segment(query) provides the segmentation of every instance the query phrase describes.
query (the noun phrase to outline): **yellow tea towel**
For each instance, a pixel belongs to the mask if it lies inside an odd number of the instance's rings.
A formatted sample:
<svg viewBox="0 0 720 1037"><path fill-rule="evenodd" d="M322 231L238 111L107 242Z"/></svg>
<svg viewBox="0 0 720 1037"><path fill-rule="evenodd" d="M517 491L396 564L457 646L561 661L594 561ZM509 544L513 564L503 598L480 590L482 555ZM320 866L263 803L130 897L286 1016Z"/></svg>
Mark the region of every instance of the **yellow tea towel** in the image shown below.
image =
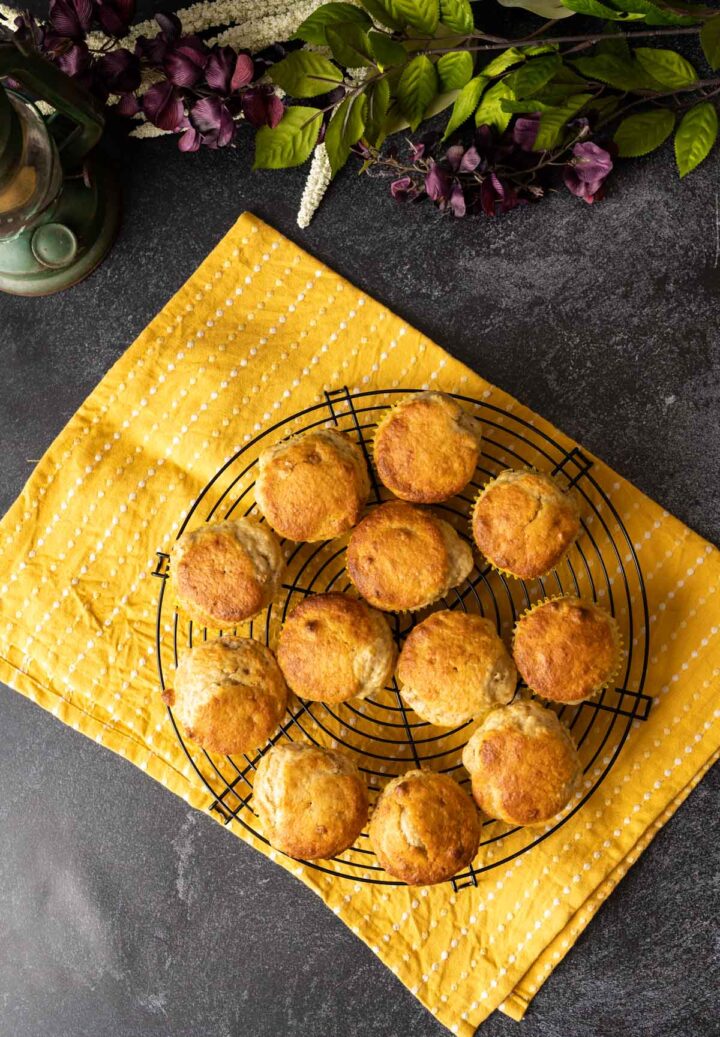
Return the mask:
<svg viewBox="0 0 720 1037"><path fill-rule="evenodd" d="M693 788L718 754L719 609L720 557L713 548L570 440L257 219L246 213L107 375L51 446L0 527L0 678L81 732L128 758L183 799L221 821L234 812L227 827L310 886L452 1032L468 1037L494 1008L520 1018L532 997L648 842ZM218 474L206 499L218 500L234 480L238 515L253 503L242 491L246 475L230 459L286 418L312 407L305 417L280 427L265 442L330 415L324 394L347 386L354 394L433 386L483 403L487 454L498 465L519 463L512 442L533 443L521 460L551 468L586 491L589 517L574 571L580 583L614 606L626 638L625 693L609 693L607 710L584 707L574 733L601 731L579 798L586 801L555 832L505 832L486 842L472 872L457 882L419 890L388 884L364 848L366 862L317 868L274 854L253 830L251 814L225 799L223 808L197 774L194 750L186 754L161 700L155 656L157 607L168 584L152 577L204 487ZM167 592L157 628L166 668L172 667L173 601ZM353 418L343 392L330 397L342 423ZM206 519L209 507L190 516L195 523ZM550 579L539 592L554 593Z"/></svg>

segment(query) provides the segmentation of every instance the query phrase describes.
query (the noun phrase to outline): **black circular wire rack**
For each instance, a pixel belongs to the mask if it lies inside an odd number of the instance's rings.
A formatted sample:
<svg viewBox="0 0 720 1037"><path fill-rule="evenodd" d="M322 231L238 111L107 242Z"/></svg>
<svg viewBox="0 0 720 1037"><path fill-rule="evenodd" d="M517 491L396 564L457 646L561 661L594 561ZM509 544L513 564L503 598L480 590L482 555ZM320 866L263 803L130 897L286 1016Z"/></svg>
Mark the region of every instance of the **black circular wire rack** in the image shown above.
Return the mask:
<svg viewBox="0 0 720 1037"><path fill-rule="evenodd" d="M596 700L556 710L573 734L583 765L583 782L573 801L559 817L543 828L518 828L491 819L483 822L479 853L471 866L451 880L455 890L477 884L479 875L507 863L542 842L580 809L611 771L635 721L647 719L652 701L643 691L648 659L648 607L642 572L633 542L611 498L593 473L593 463L577 446L567 449L528 420L489 402L451 393L483 424L483 451L473 480L462 494L434 508L469 541L469 518L473 500L482 485L506 467L531 467L551 473L578 493L584 518L582 535L562 564L548 577L524 582L477 563L467 580L429 610L410 614L386 614L399 647L411 628L434 608L460 609L489 617L507 642L518 615L542 598L568 593L598 601L616 617L623 635L625 655L618 687L606 689ZM422 721L403 701L395 681L379 695L334 706L292 698L286 720L266 746L241 757L219 756L202 750L184 737L169 708L169 721L195 775L211 796L211 807L226 823L235 820L266 844L252 804L253 777L258 761L278 740L304 740L349 750L367 780L372 804L388 780L412 768L431 768L451 775L466 787L470 781L461 764L461 752L477 724L471 721L449 730ZM369 508L392 497L376 478L370 457L373 430L384 413L413 389L350 391L346 387L327 393L322 401L280 421L255 437L223 465L192 504L176 535L197 524L247 515L254 511L254 473L259 454L271 443L290 435L332 423L358 440L365 454L373 483ZM320 543L285 543L287 574L280 594L262 616L231 632L255 637L274 649L280 627L297 603L309 594L352 590L343 565L347 537ZM201 629L180 617L166 590L169 555L160 551L153 574L161 579L157 603L156 648L159 679L163 690L183 647L227 631ZM306 861L306 866L357 882L400 885L379 867L365 831L352 848L330 861Z"/></svg>

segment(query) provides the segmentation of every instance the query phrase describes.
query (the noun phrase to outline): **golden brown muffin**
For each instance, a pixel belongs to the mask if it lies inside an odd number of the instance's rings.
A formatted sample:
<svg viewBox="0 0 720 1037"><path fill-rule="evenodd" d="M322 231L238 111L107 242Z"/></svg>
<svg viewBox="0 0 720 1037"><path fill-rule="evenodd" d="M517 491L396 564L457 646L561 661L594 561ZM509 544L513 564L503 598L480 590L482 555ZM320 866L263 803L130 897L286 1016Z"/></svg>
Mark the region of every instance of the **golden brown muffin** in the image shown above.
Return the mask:
<svg viewBox="0 0 720 1037"><path fill-rule="evenodd" d="M389 782L378 800L370 824L370 840L379 862L388 873L410 885L429 885L449 879L473 860L478 848L480 827L478 815L471 799L453 779L446 775L429 771L411 770Z"/></svg>
<svg viewBox="0 0 720 1037"><path fill-rule="evenodd" d="M480 455L482 437L480 423L454 399L439 392L427 391L411 395L392 408L379 423L374 438L374 458L380 479L399 498L417 503L433 503L443 501L462 491L472 478Z"/></svg>
<svg viewBox="0 0 720 1037"><path fill-rule="evenodd" d="M354 762L341 752L303 743L283 743L273 747L259 762L254 782L253 802L266 836L272 846L292 857L306 859L331 858L353 845L367 823L368 813L368 798L366 786Z"/></svg>
<svg viewBox="0 0 720 1037"><path fill-rule="evenodd" d="M268 526L250 518L245 518L206 525L182 534L172 547L170 569L178 606L200 625L222 629L253 617L270 604L278 590L284 570L284 558L278 541Z"/></svg>
<svg viewBox="0 0 720 1037"><path fill-rule="evenodd" d="M490 817L521 826L541 824L551 819L565 807L570 800L581 773L580 760L571 736L554 712L533 701L520 700L492 711L468 742L463 752L463 763L471 776L473 797L479 808Z"/></svg>
<svg viewBox="0 0 720 1037"><path fill-rule="evenodd" d="M320 541L339 536L348 531L357 523L368 496L370 485L366 462L360 447L345 434L332 428L323 428L296 435L263 451L258 460L258 473L255 489L257 505L275 531L281 536L296 541Z"/></svg>
<svg viewBox="0 0 720 1037"><path fill-rule="evenodd" d="M522 616L514 631L513 652L517 667L529 688L546 699L564 703L577 703L593 697L612 680L619 667L621 646L620 634L615 620L599 606L571 595L542 602Z"/></svg>
<svg viewBox="0 0 720 1037"><path fill-rule="evenodd" d="M479 616L458 611L441 611L432 614L410 632L399 656L397 675L402 696L421 718L439 726L453 726L482 715L495 706L509 702L514 695L517 679L515 666L505 646L490 621Z"/></svg>
<svg viewBox="0 0 720 1037"><path fill-rule="evenodd" d="M390 501L375 508L352 532L347 549L347 572L357 590L372 606L387 611L418 610L439 599L468 576L473 566L472 551L451 526L430 512L399 501Z"/></svg>
<svg viewBox="0 0 720 1037"><path fill-rule="evenodd" d="M550 475L539 472L509 469L487 484L476 501L472 521L473 537L478 548L494 567L520 579L530 579L545 575L559 563L581 531L579 509L574 495L563 491Z"/></svg>
<svg viewBox="0 0 720 1037"><path fill-rule="evenodd" d="M272 653L266 646L252 639L226 636L199 643L181 655L175 674L175 686L166 690L162 697L173 709L174 716L188 736L203 748L217 753L230 754L248 752L264 744L277 727L286 709L288 693L285 681Z"/></svg>
<svg viewBox="0 0 720 1037"><path fill-rule="evenodd" d="M311 595L297 606L284 624L278 643L277 654L279 664L291 689L301 698L330 703L340 703L354 697L365 697L382 689L391 680L396 656L394 640L385 618L362 601L340 593Z"/></svg>

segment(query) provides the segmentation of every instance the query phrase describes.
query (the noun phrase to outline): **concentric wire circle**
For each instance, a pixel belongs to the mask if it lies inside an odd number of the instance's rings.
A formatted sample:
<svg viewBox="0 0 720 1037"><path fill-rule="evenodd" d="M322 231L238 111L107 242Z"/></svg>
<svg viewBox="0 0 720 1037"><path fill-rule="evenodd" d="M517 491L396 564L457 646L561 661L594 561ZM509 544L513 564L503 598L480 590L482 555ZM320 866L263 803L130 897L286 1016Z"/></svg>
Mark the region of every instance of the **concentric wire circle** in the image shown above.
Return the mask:
<svg viewBox="0 0 720 1037"><path fill-rule="evenodd" d="M498 821L484 821L478 856L469 869L451 881L456 888L477 883L478 876L530 850L568 820L600 785L617 759L634 720L647 718L650 701L643 691L648 659L648 611L643 577L634 546L608 491L594 476L592 462L577 448L566 448L522 417L484 401L453 394L483 425L483 452L473 480L463 493L433 509L469 541L469 520L473 502L482 485L506 467L531 467L554 474L561 483L573 486L581 502L584 532L563 563L548 577L529 581L514 580L484 565L475 554L476 566L466 581L428 611L409 614L386 614L399 647L414 624L435 608L461 609L490 618L507 642L519 614L544 597L570 593L597 601L617 617L626 651L617 689L606 689L595 702L556 709L577 743L584 771L582 786L562 815L544 828L514 828ZM470 781L461 764L461 751L476 726L472 721L447 730L422 721L404 702L394 683L378 695L333 706L293 698L287 718L268 745L242 757L221 757L201 750L182 734L169 709L169 719L194 772L212 798L212 807L228 822L234 819L265 842L252 805L253 776L258 761L271 745L282 740L303 740L344 749L353 756L368 784L372 804L387 781L411 768L426 768L448 773L466 787ZM293 434L332 423L359 441L369 460L373 430L385 412L412 390L350 392L343 388L259 434L221 467L192 505L175 535L206 522L248 515L254 511L254 474L258 456L267 446ZM286 543L287 575L281 593L261 617L232 632L249 635L275 648L280 627L293 608L309 594L332 591L352 591L344 568L347 537L320 543ZM194 628L178 616L164 579L160 583L157 610L157 663L162 688L177 664L178 651L198 640L229 632ZM332 861L306 862L308 866L357 882L397 885L378 865L365 832L355 846ZM370 508L392 497L374 478Z"/></svg>

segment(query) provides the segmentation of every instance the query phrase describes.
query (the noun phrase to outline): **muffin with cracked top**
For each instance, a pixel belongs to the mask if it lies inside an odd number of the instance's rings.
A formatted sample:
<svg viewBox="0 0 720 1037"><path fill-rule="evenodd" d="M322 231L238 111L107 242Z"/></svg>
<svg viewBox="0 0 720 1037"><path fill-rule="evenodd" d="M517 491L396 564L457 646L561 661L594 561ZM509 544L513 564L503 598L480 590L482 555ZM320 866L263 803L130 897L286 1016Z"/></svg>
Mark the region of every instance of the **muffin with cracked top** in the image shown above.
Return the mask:
<svg viewBox="0 0 720 1037"><path fill-rule="evenodd" d="M343 593L328 593L309 596L296 607L285 622L278 641L277 654L279 664L291 689L301 698L335 704L357 697L364 698L382 690L392 677L396 656L395 643L386 619L363 601Z"/></svg>
<svg viewBox="0 0 720 1037"><path fill-rule="evenodd" d="M544 576L561 562L581 531L579 507L573 492L564 492L550 475L538 471L507 469L486 485L476 500L472 517L473 538L479 550L495 568L519 579L530 579Z"/></svg>
<svg viewBox="0 0 720 1037"><path fill-rule="evenodd" d="M454 398L436 391L423 391L408 396L389 410L378 424L374 439L374 460L381 481L400 499L418 503L436 503L446 500L462 491L472 478L480 455L482 437L480 423Z"/></svg>
<svg viewBox="0 0 720 1037"><path fill-rule="evenodd" d="M389 874L410 885L430 885L449 879L472 861L478 849L480 830L479 818L472 800L454 780L447 775L429 771L411 770L389 782L378 800L371 820L369 832L372 846L380 863Z"/></svg>
<svg viewBox="0 0 720 1037"><path fill-rule="evenodd" d="M352 532L347 549L347 572L353 584L362 597L376 608L386 611L414 611L433 603L466 578L472 569L473 563L472 551L452 526L429 511L401 501L390 501L373 509Z"/></svg>
<svg viewBox="0 0 720 1037"><path fill-rule="evenodd" d="M370 482L366 462L360 446L344 433L332 428L321 428L295 435L266 449L259 456L255 494L258 507L272 528L282 537L295 541L322 541L340 536L350 530L358 521L370 491Z"/></svg>
<svg viewBox="0 0 720 1037"><path fill-rule="evenodd" d="M278 743L260 760L254 780L253 803L265 834L272 846L295 858L307 859L332 858L354 844L367 822L368 814L368 798L366 786L353 760L342 752L304 743Z"/></svg>

